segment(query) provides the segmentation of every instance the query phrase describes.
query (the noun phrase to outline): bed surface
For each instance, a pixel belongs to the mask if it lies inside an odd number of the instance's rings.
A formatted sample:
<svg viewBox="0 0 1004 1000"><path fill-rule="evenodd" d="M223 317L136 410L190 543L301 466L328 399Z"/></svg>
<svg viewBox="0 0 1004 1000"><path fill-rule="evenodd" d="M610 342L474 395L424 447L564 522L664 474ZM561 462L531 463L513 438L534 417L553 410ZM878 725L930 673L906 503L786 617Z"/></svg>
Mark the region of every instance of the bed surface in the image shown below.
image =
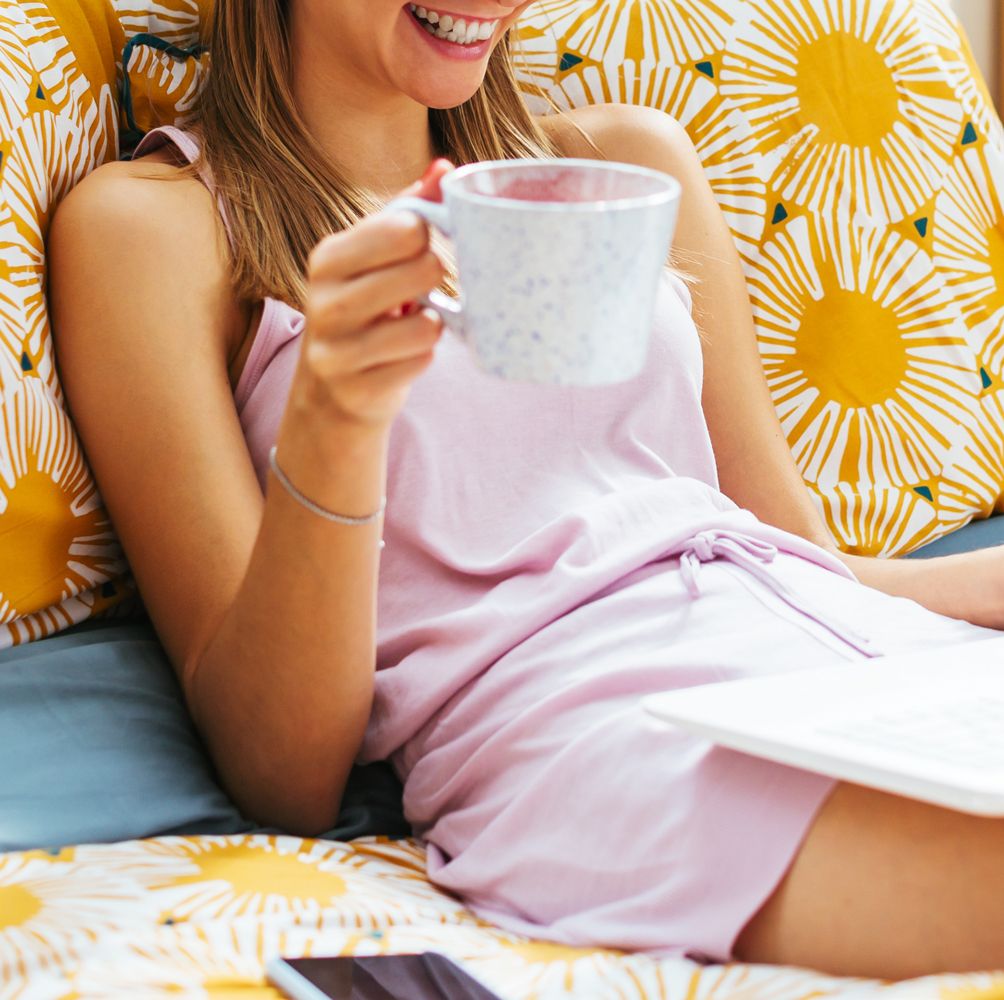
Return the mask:
<svg viewBox="0 0 1004 1000"><path fill-rule="evenodd" d="M986 974L939 977L891 985L827 977L800 970L755 966L701 966L691 962L572 949L523 939L488 927L426 881L422 849L414 842L367 838L344 844L261 835L164 838L0 855L0 1000L82 1000L187 997L235 1000L279 997L263 982L263 961L276 955L442 951L460 962L503 997L542 1000L567 996L629 1000L798 1000L866 997L1004 1000L1004 978Z"/></svg>

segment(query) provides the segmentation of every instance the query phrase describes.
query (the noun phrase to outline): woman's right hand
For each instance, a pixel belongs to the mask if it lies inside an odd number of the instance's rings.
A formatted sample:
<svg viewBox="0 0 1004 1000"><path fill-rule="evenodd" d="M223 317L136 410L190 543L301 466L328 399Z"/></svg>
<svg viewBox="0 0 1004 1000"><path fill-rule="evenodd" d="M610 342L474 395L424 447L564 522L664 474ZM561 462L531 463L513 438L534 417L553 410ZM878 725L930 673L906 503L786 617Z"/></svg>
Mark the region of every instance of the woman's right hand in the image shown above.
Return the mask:
<svg viewBox="0 0 1004 1000"><path fill-rule="evenodd" d="M442 333L442 321L433 310L419 308L415 300L441 284L445 275L443 264L431 249L427 225L411 212L378 213L321 242L309 258L305 332L298 376L299 388L290 404L306 406L339 424L374 430L387 429L404 405L411 384L429 366ZM453 167L445 160L436 160L422 179L403 193L438 201L440 180Z"/></svg>

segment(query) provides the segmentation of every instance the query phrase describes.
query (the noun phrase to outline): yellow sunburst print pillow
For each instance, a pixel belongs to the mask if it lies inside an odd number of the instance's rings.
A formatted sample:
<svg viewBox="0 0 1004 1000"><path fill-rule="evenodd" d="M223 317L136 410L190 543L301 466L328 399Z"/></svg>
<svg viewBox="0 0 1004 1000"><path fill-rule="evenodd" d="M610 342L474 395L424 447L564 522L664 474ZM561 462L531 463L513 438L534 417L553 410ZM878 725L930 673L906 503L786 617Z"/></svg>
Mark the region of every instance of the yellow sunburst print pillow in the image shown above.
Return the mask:
<svg viewBox="0 0 1004 1000"><path fill-rule="evenodd" d="M0 648L55 632L119 603L123 592L121 556L65 410L54 360L45 299L45 241L52 216L61 199L91 170L118 155L118 64L127 38L141 31L192 33L200 11L194 0L0 0L0 321Z"/></svg>
<svg viewBox="0 0 1004 1000"><path fill-rule="evenodd" d="M136 139L160 125L169 124L184 125L189 118L202 81L209 67L209 55L196 46L179 46L167 43L157 36L140 36L126 52L124 67L129 86L123 109L128 135Z"/></svg>
<svg viewBox="0 0 1004 1000"><path fill-rule="evenodd" d="M518 69L528 93L544 93L561 107L612 101L651 105L679 119L691 135L744 258L764 368L793 454L836 539L846 550L885 555L905 553L1001 506L1004 467L1004 132L947 0L541 0L524 23Z"/></svg>

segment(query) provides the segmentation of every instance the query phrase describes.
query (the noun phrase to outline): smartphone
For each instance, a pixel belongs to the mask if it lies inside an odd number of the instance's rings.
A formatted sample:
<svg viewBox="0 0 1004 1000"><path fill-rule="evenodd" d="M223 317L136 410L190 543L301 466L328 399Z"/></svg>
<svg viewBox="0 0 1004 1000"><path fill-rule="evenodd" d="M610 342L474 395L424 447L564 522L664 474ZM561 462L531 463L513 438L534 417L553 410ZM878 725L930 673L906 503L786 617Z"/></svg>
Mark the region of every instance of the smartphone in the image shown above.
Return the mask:
<svg viewBox="0 0 1004 1000"><path fill-rule="evenodd" d="M295 959L276 959L265 965L268 981L292 1000L501 1000L495 994L443 955L429 952L420 954Z"/></svg>

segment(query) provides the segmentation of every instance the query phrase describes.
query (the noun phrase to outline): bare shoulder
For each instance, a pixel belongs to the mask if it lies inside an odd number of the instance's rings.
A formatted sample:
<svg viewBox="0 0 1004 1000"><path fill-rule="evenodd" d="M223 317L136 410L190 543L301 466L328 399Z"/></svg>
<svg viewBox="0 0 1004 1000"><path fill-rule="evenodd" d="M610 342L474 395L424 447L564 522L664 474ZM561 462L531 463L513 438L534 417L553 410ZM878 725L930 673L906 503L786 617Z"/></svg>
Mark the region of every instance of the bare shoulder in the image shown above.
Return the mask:
<svg viewBox="0 0 1004 1000"><path fill-rule="evenodd" d="M539 123L565 156L598 159L608 159L661 169L681 156L693 156L693 146L685 130L675 119L657 109L621 104L602 104L580 107L564 113L543 117Z"/></svg>
<svg viewBox="0 0 1004 1000"><path fill-rule="evenodd" d="M233 300L225 242L213 198L197 178L157 156L130 163L111 163L97 169L73 189L55 214L48 241L50 292L56 312L64 305L77 306L83 294L91 302L100 301L115 309L125 300L133 310L174 310L179 302L201 300L224 344L230 343L239 322L239 309ZM62 334L65 325L56 327L57 336Z"/></svg>
<svg viewBox="0 0 1004 1000"><path fill-rule="evenodd" d="M139 161L109 163L92 172L72 190L60 207L54 220L50 239L56 253L73 252L81 242L86 243L89 254L120 256L138 246L150 246L151 254L141 254L141 258L162 252L173 244L183 245L187 253L205 257L218 248L216 215L211 196L199 181L163 158L155 155Z"/></svg>

